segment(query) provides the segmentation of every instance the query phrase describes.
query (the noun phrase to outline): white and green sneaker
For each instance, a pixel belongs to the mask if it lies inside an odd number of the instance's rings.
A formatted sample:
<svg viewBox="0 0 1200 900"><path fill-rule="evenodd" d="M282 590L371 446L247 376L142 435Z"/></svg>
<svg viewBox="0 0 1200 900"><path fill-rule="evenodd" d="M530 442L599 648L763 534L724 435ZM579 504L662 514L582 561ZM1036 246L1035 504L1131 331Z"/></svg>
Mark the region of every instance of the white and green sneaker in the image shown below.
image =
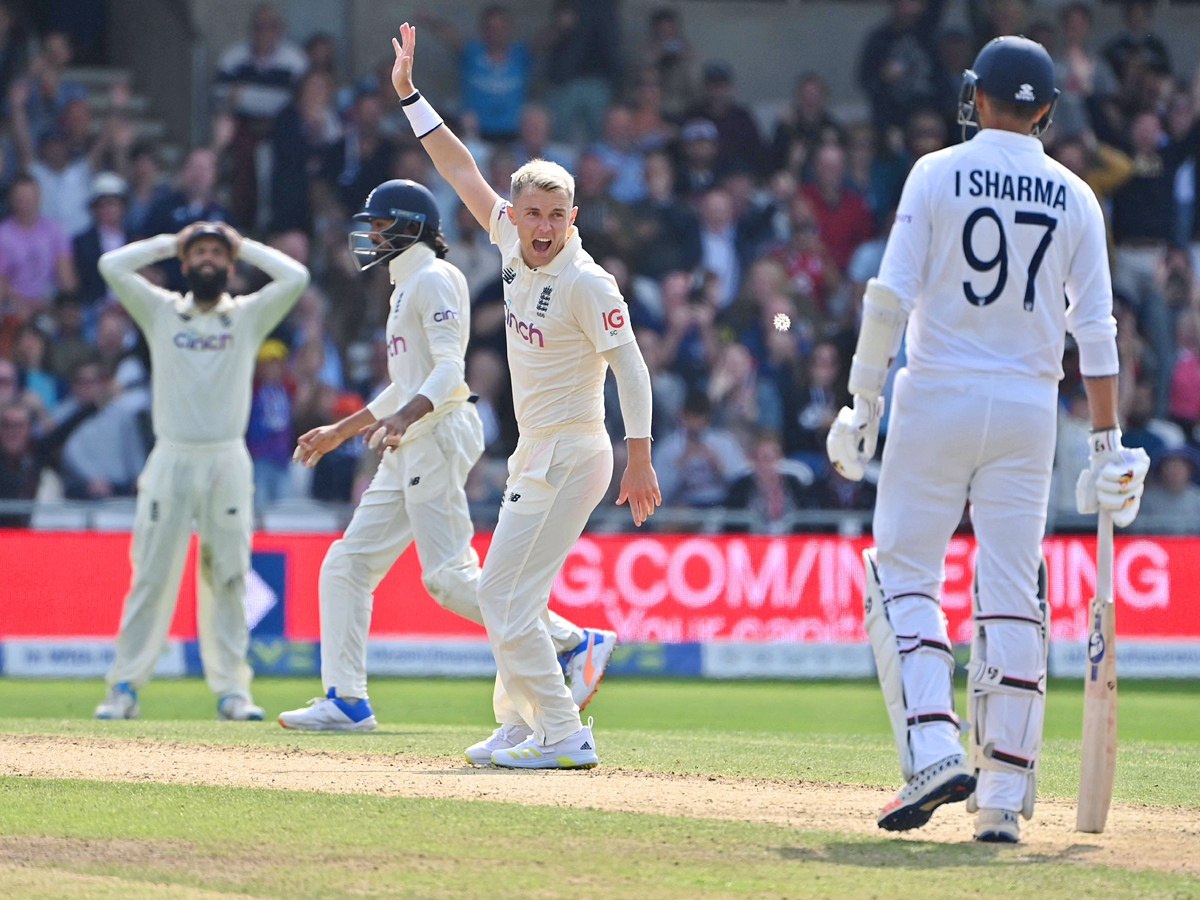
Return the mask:
<svg viewBox="0 0 1200 900"><path fill-rule="evenodd" d="M562 769L593 768L599 764L592 729L593 718L589 717L587 725L565 739L548 746L540 745L534 736L513 747L494 751L491 758L494 765L503 767L533 769Z"/></svg>
<svg viewBox="0 0 1200 900"><path fill-rule="evenodd" d="M492 765L494 752L509 749L517 746L532 736L532 730L524 724L512 724L499 726L490 737L471 746L464 753L467 760L476 765Z"/></svg>

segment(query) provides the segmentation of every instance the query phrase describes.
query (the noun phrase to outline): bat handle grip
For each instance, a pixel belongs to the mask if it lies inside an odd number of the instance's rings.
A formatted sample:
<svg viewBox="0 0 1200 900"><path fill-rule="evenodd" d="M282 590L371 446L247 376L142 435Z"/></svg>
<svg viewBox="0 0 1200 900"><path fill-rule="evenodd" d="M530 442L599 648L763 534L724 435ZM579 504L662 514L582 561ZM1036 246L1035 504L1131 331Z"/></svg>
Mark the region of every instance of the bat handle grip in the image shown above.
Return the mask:
<svg viewBox="0 0 1200 900"><path fill-rule="evenodd" d="M1113 597L1112 584L1113 560L1113 522L1111 512L1103 508L1099 510L1097 532L1097 563L1096 596L1110 601Z"/></svg>

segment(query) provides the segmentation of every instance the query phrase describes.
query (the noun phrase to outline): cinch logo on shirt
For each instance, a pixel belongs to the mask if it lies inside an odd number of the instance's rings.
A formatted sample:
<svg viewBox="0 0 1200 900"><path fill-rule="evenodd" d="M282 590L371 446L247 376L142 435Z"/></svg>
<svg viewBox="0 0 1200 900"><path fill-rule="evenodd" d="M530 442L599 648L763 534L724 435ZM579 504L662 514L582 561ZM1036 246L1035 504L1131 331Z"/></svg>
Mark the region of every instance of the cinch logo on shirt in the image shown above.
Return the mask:
<svg viewBox="0 0 1200 900"><path fill-rule="evenodd" d="M532 346L534 339L536 335L539 348L544 346L544 341L542 332L531 323L526 323L517 318L513 313L510 308L507 312L506 319L506 325L511 328L514 328L520 337L529 342Z"/></svg>
<svg viewBox="0 0 1200 900"><path fill-rule="evenodd" d="M433 317L435 322L441 322L459 318L458 313L452 309L447 309L435 313Z"/></svg>
<svg viewBox="0 0 1200 900"><path fill-rule="evenodd" d="M407 351L406 341L402 336L394 335L387 341L387 351L389 358Z"/></svg>
<svg viewBox="0 0 1200 900"><path fill-rule="evenodd" d="M233 340L234 334L226 333L210 335L201 335L194 332L178 332L173 339L174 345L180 349L202 351L218 351L226 349Z"/></svg>

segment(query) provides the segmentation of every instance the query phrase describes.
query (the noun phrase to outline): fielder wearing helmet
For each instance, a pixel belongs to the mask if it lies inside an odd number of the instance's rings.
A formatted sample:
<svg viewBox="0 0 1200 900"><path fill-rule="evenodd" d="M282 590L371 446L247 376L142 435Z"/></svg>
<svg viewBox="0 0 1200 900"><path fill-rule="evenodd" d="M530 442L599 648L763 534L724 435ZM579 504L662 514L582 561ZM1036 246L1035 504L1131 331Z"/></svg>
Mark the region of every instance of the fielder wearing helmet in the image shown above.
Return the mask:
<svg viewBox="0 0 1200 900"><path fill-rule="evenodd" d="M976 111L976 92L983 92L995 104L1015 114L1032 113L1044 106L1050 107L1034 124L1030 134L1040 136L1051 123L1060 92L1054 86L1054 64L1044 46L1023 36L996 37L982 48L974 61L973 68L964 71L959 103L958 123L963 127L963 140L967 139L967 127L979 129Z"/></svg>
<svg viewBox="0 0 1200 900"><path fill-rule="evenodd" d="M388 262L417 242L428 243L440 258L444 258L448 249L440 230L440 216L432 193L424 185L405 179L394 179L379 184L368 196L361 211L352 217L355 222L367 224L369 230L354 230L349 235L350 251L360 271Z"/></svg>

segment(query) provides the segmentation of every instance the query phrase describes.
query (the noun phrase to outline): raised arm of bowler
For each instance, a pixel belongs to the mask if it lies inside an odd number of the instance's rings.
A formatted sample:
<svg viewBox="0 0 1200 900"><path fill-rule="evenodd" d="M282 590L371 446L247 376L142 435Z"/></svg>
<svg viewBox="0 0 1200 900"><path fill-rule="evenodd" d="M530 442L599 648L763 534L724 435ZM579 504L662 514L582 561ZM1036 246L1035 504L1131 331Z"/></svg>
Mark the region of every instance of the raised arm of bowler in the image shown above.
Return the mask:
<svg viewBox="0 0 1200 900"><path fill-rule="evenodd" d="M1137 513L1148 463L1143 451L1123 449L1116 411L1117 353L1103 217L1096 197L1082 181L1045 154L1037 136L1050 122L1056 96L1053 62L1041 44L1011 35L990 41L964 76L959 122L980 130L973 140L920 158L907 179L878 278L869 281L850 383L855 408L842 410L827 440L829 458L847 477L859 479L875 448L885 374L907 323L908 365L898 373L874 516L875 549L865 551L864 617L906 784L877 817L882 829L906 830L922 826L942 803L967 800L978 841L1019 841L1019 815L1033 816L1045 697L1049 617L1041 552L1055 443L1057 392L1066 331L1076 338L1092 418L1091 465L1077 485L1080 512L1110 509L1117 524L1128 525ZM977 543L973 597L973 640L968 675L970 755L963 755L953 700L954 655L939 601L947 546L968 502Z"/></svg>
<svg viewBox="0 0 1200 900"><path fill-rule="evenodd" d="M460 271L443 260L447 251L434 198L425 186L406 180L392 180L375 187L354 219L360 225L350 236L353 257L363 270L385 264L394 287L388 299L386 338L390 385L363 409L337 423L313 429L300 437L295 457L309 467L346 440L363 431L371 442L388 448L343 537L332 544L320 569L319 586L323 695L305 707L280 714L281 726L303 730L371 730L378 724L367 695L366 651L374 590L409 543L416 543L425 588L442 607L483 625L476 592L481 569L471 542L473 531L465 490L467 475L483 451L483 428L464 378L464 356L470 332L470 305L466 282ZM553 613L548 622L556 653L575 658L588 633ZM583 707L596 689L596 679L585 679L581 666L570 665L572 698ZM491 749L476 745L465 752L471 762L490 763Z"/></svg>
<svg viewBox="0 0 1200 900"><path fill-rule="evenodd" d="M650 459L651 393L648 373L634 340L627 307L613 280L583 249L575 226L574 181L560 165L534 160L513 174L510 204L488 187L470 154L411 82L417 30L405 23L394 46L393 84L415 132L437 167L501 250L506 312L506 340L520 440L510 463L505 498L479 583L479 604L499 670L494 712L500 725L492 758L497 765L527 768L591 767L598 762L591 726L583 726L576 706L558 674L547 609L552 581L610 483L613 453L604 428L603 382L607 367L613 368L626 427L629 461L617 503L629 502L635 523L640 525L662 500ZM593 657L611 647L616 635L599 633L605 641L587 648L583 673L598 677ZM506 726L532 730L527 740L510 744L500 734Z"/></svg>
<svg viewBox="0 0 1200 900"><path fill-rule="evenodd" d="M245 580L250 560L253 492L252 465L244 440L249 416L255 358L264 339L295 303L308 283L308 270L284 254L242 236L226 224L199 222L174 235L160 235L103 254L98 269L145 336L151 356L152 421L156 442L139 479L131 552L133 574L120 625L106 699L95 709L97 718L135 718L138 714L137 691L149 678L164 648L194 521L199 540L197 559L197 628L201 660L209 687L217 694L219 719L263 719L263 710L251 702L251 671L245 660L248 641L244 604ZM185 296L155 286L137 273L142 267L178 255L190 290ZM273 280L255 294L232 298L224 289L236 259L260 268Z"/></svg>

